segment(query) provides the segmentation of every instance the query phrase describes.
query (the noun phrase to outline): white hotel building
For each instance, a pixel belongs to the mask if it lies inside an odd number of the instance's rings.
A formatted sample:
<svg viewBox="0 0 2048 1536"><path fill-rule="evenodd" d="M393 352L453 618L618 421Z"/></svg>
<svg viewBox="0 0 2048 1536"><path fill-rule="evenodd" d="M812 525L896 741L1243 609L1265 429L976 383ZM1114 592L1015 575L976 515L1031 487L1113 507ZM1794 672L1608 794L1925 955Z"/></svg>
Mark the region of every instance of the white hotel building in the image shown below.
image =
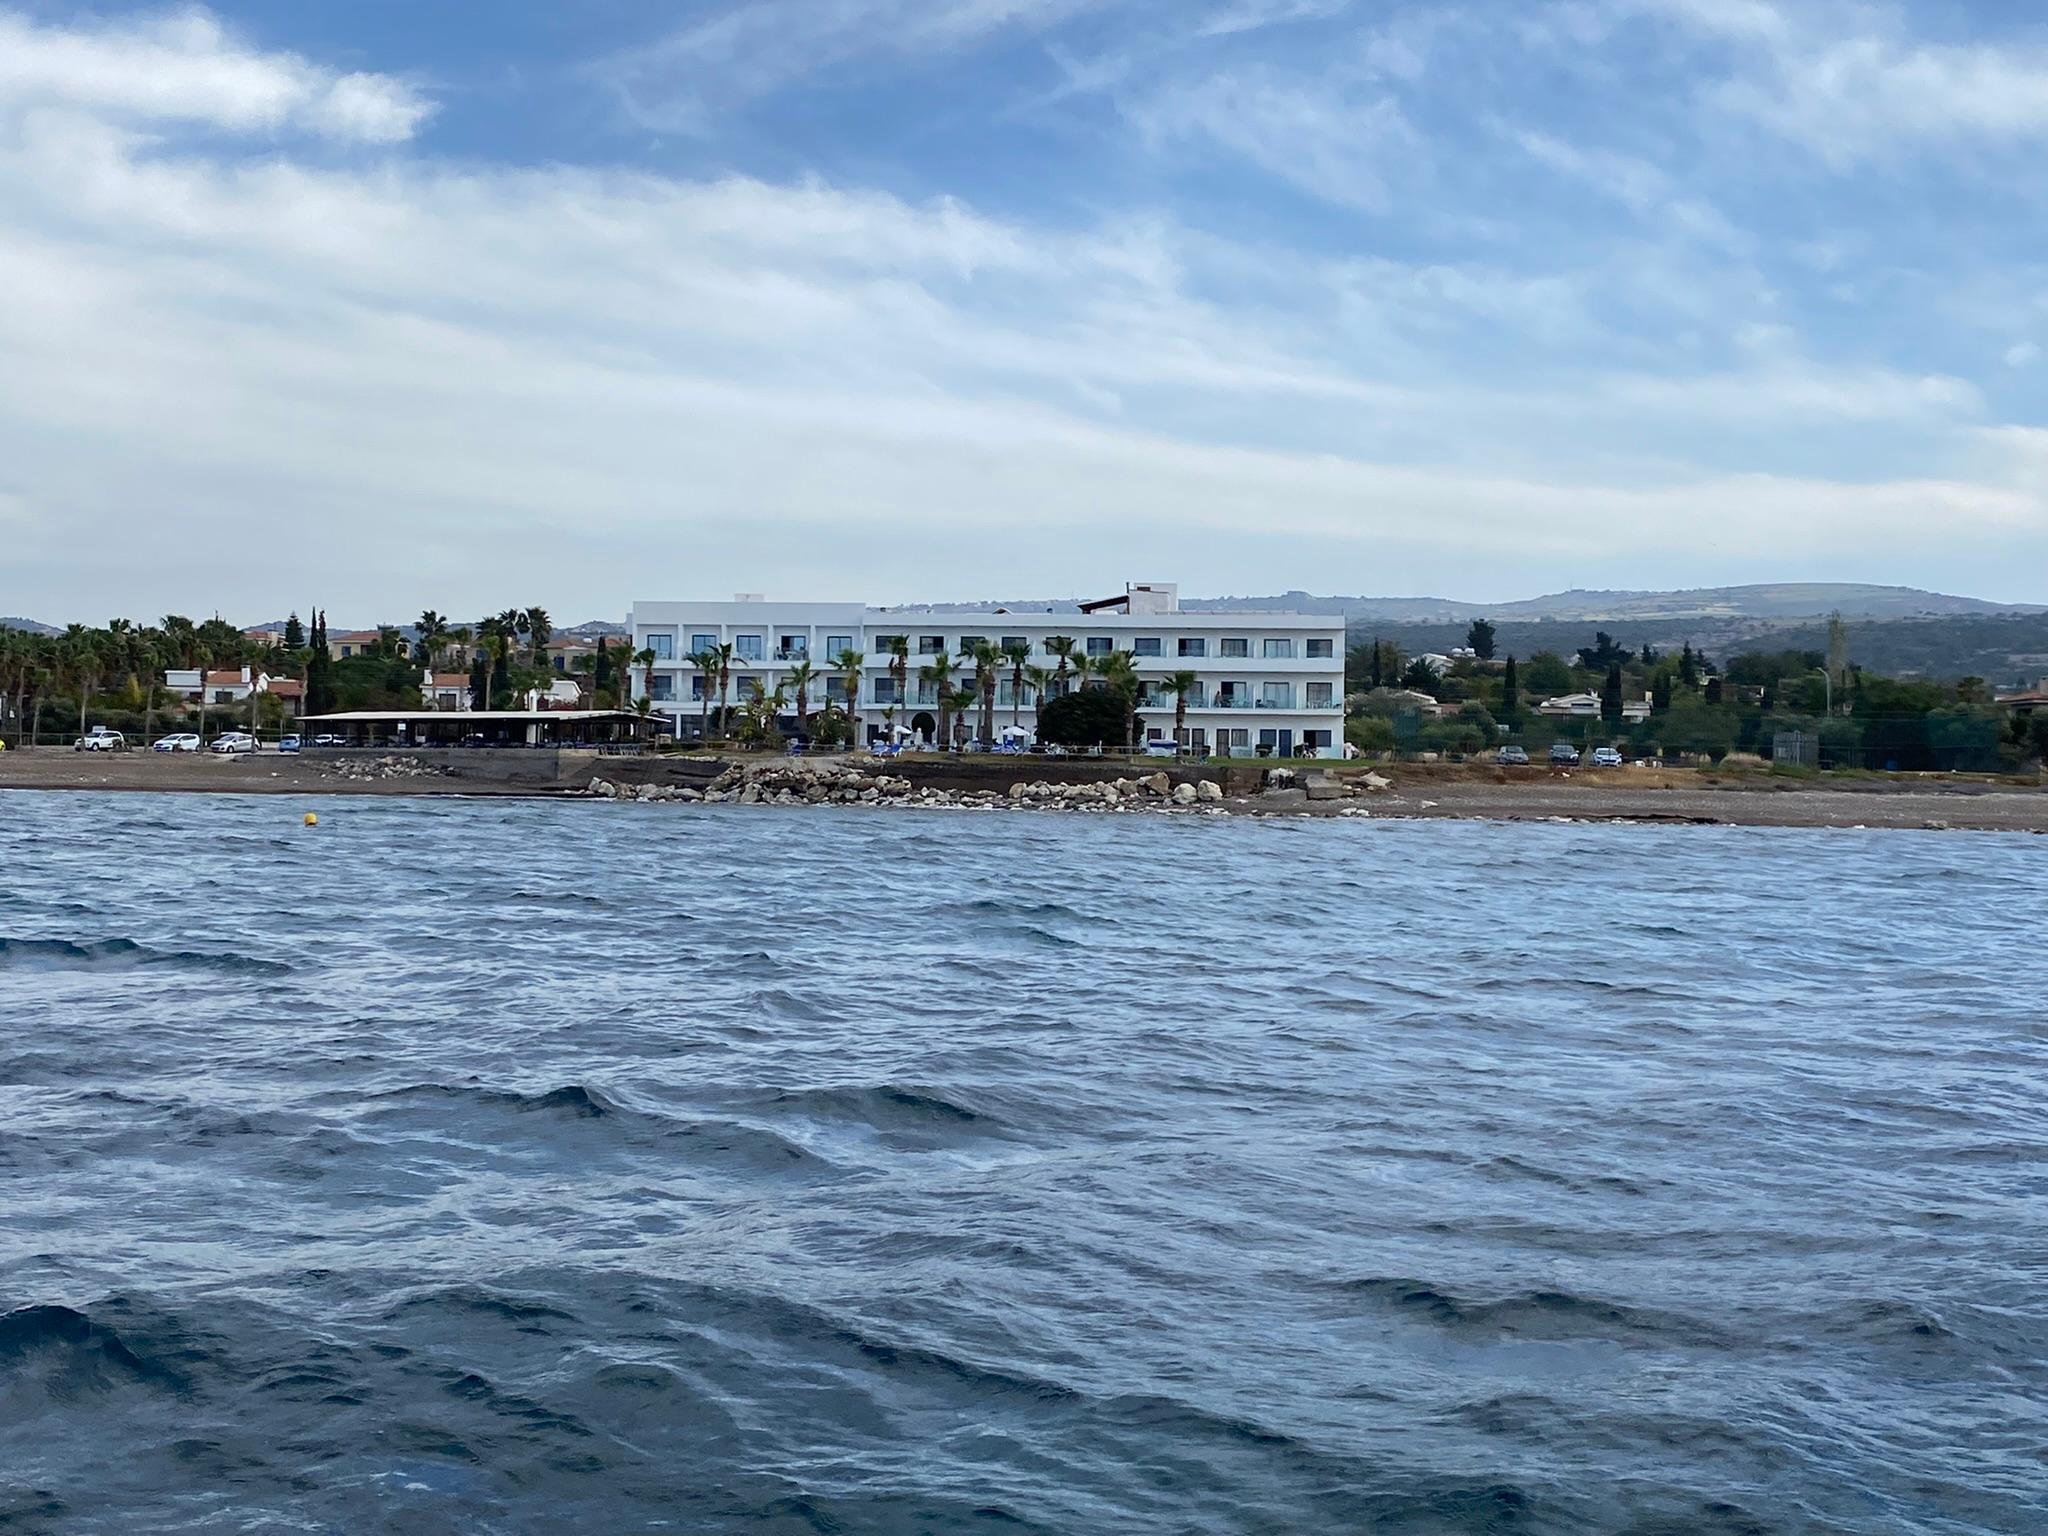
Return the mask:
<svg viewBox="0 0 2048 1536"><path fill-rule="evenodd" d="M844 703L844 683L833 671L834 657L851 648L864 657L857 708L866 742L882 741L891 724L926 740L937 733L937 685L919 680L919 670L941 652L956 663L954 686L972 686L975 643L1028 644L1031 666L1055 667L1046 639L1064 634L1088 657L1129 651L1141 682L1139 710L1145 740L1171 739L1177 699L1159 685L1181 669L1197 672L1201 686L1186 699L1186 747L1228 755L1340 755L1343 741L1344 624L1338 615L1182 611L1173 584L1142 584L1101 602L1044 609L959 612L828 603L775 603L746 594L730 602L636 602L630 620L634 651L653 651L651 702L686 737L697 735L707 690L716 709L718 687L689 661L691 654L730 643L735 653L729 702L736 708L758 686L771 694L799 661L810 660L816 674L809 707ZM996 708L998 730L1017 721L1030 730L1037 701L1028 686L1013 700L1011 668L999 674ZM908 638L909 678L900 698L888 670L892 636ZM635 695L646 689L643 672L634 669Z"/></svg>

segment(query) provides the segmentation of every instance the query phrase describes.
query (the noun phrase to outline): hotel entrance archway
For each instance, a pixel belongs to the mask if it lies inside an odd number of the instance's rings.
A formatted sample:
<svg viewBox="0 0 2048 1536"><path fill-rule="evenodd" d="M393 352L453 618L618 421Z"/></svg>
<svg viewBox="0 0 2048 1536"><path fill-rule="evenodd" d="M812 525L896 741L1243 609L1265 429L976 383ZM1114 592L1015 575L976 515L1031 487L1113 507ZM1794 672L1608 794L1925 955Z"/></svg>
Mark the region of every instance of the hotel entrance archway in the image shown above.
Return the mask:
<svg viewBox="0 0 2048 1536"><path fill-rule="evenodd" d="M910 719L910 730L922 740L935 741L937 728L935 719L930 713L921 711Z"/></svg>

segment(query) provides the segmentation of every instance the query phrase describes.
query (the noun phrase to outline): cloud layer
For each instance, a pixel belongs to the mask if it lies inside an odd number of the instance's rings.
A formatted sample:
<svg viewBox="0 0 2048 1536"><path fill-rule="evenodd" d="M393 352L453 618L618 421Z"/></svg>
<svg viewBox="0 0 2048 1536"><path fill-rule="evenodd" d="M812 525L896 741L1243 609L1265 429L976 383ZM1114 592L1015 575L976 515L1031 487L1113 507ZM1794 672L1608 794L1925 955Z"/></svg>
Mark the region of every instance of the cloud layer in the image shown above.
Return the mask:
<svg viewBox="0 0 2048 1536"><path fill-rule="evenodd" d="M1157 574L1201 591L1307 588L1508 596L1541 587L1833 576L1922 581L2019 598L2018 563L2048 553L2038 444L2004 425L1995 393L2029 372L2025 328L1989 305L1979 373L1933 345L1838 345L1783 290L1870 281L1867 265L1766 239L1672 147L1604 141L1558 112L1538 124L1475 108L1456 130L1521 197L1464 184L1431 91L1490 45L1454 12L1429 6L1359 29L1340 5L1227 5L1196 27L1096 32L1097 56L1047 62L1058 23L1104 25L1103 8L963 0L865 43L859 19L889 21L891 0L838 0L808 10L831 24L776 62L752 7L647 46L717 60L744 99L768 104L822 69L845 81L1022 38L1045 69L1087 82L1064 97L1019 88L1019 113L1112 114L1153 194L1080 211L816 176L445 157L420 138L434 106L395 74L344 72L250 42L205 12L77 29L0 15L0 387L0 609L61 618L215 608L254 620L317 601L358 620L544 600L558 615L619 614L634 597L753 590L882 600L1071 591ZM1649 28L1672 50L1735 49L1759 81L1805 47L1780 10L1641 3L1552 14L1540 48L1588 26L1605 49ZM1791 133L1699 71L1692 111ZM1312 26L1338 27L1342 50L1234 52ZM1214 217L1281 189L1265 220ZM1573 234L1585 208L1625 223Z"/></svg>

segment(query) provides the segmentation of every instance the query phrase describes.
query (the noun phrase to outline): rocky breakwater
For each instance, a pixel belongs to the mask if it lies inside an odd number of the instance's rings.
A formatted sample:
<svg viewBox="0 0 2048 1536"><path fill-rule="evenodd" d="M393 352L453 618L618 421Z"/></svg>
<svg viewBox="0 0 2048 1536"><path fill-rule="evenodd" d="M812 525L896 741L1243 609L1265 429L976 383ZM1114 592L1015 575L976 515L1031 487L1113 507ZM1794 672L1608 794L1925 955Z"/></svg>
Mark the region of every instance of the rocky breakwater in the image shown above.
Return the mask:
<svg viewBox="0 0 2048 1536"><path fill-rule="evenodd" d="M674 785L628 785L593 777L586 788L595 797L639 803L685 803L796 806L821 804L967 809L1016 809L1093 812L1158 810L1221 813L1225 798L1219 784L1209 780L1176 783L1164 772L1097 782L1018 781L1003 791L919 787L909 778L887 772L881 759L852 758L833 760L781 760L731 766L701 789Z"/></svg>
<svg viewBox="0 0 2048 1536"><path fill-rule="evenodd" d="M341 758L327 765L329 773L356 782L381 781L418 778L443 778L452 776L452 770L405 756L386 755L373 758Z"/></svg>

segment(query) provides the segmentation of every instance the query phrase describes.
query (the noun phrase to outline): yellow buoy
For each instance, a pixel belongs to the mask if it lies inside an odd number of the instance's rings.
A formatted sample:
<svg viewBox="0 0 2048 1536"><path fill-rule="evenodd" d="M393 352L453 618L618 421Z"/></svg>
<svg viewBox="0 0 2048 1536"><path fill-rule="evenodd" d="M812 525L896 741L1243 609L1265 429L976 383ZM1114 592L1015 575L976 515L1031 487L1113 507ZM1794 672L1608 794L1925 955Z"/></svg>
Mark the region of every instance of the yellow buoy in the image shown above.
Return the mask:
<svg viewBox="0 0 2048 1536"><path fill-rule="evenodd" d="M310 827L318 825L318 819L316 814L308 812L304 815L303 824Z"/></svg>

